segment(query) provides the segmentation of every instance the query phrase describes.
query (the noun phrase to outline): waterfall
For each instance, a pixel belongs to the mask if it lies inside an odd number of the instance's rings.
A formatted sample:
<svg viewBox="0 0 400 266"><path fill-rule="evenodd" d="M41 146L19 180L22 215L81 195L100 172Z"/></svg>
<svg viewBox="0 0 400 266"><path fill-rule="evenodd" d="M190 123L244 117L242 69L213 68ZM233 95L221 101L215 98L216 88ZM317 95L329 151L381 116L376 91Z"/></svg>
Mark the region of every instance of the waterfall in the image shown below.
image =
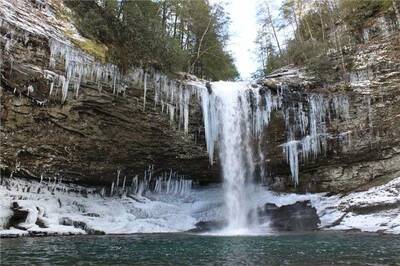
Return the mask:
<svg viewBox="0 0 400 266"><path fill-rule="evenodd" d="M329 133L326 124L336 119L344 121L349 119L349 103L346 96L338 94L330 95L326 94L306 93L302 95L288 89L283 83L274 95L270 90L248 82L213 82L210 88L203 87L201 98L207 150L209 155L210 163L214 163L214 151L218 152L224 183L227 226L222 233L229 234L242 234L257 233L264 228L257 223L257 199L253 197L256 187L255 183L256 177L264 178L266 168L265 163L266 154L262 147L264 130L270 121L272 112L278 109L283 116L285 124L287 142L282 144L283 152L290 167L291 177L296 186L299 182L299 166L308 160L316 158L321 154L325 154L328 148L328 140L337 139L344 149L350 142L350 131L342 132L335 136Z"/></svg>
<svg viewBox="0 0 400 266"><path fill-rule="evenodd" d="M212 91L211 95L207 90L203 91L202 100L203 113L207 146L211 162L213 161L214 145L218 144L217 148L222 169L222 173L224 180L224 187L226 210L227 226L223 231L228 234L243 234L252 233L257 227L256 221L255 212L251 197L255 188L253 184L256 167L255 156L257 153L252 142L256 138L256 134L260 134L262 127L269 118L269 113L272 107L262 109L265 112L256 112L259 116L253 116L253 108L259 108L256 101L248 100L253 97L250 84L246 82L216 82L212 84Z"/></svg>

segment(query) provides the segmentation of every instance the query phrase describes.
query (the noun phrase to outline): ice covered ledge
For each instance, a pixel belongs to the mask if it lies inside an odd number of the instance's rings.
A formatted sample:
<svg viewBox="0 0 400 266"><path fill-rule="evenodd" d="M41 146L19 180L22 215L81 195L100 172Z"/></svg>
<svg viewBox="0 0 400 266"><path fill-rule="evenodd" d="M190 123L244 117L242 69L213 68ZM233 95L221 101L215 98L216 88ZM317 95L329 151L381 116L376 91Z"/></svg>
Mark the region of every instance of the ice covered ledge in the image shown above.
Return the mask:
<svg viewBox="0 0 400 266"><path fill-rule="evenodd" d="M196 229L201 224L215 224L221 221L222 191L214 188L203 190L194 189L181 183L157 185L150 191L131 190L131 184L122 187L122 179L119 188L114 187L114 194L110 195L108 191L74 185L67 185L54 179L44 180L40 182L14 178L3 180L0 186L0 237L61 235L82 234L121 234L167 232L182 232ZM390 234L400 234L400 177L384 185L375 187L363 192L357 192L327 196L323 194L308 194L278 193L261 189L256 192L257 204L260 211L264 210L268 217L268 207L291 209L295 206L309 205L314 208L319 220L318 230L352 230Z"/></svg>

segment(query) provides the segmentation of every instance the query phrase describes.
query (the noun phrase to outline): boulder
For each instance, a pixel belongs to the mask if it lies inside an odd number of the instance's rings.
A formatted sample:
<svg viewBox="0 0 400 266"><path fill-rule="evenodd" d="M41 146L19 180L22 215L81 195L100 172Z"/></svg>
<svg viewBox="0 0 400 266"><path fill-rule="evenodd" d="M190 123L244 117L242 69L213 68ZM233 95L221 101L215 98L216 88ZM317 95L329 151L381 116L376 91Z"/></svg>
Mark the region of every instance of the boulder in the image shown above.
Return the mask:
<svg viewBox="0 0 400 266"><path fill-rule="evenodd" d="M311 206L310 201L302 201L290 205L286 205L279 207L274 204L266 204L260 212L261 216L265 219L270 222L270 226L275 230L280 231L308 231L317 230L320 222L319 218L317 214L316 209Z"/></svg>

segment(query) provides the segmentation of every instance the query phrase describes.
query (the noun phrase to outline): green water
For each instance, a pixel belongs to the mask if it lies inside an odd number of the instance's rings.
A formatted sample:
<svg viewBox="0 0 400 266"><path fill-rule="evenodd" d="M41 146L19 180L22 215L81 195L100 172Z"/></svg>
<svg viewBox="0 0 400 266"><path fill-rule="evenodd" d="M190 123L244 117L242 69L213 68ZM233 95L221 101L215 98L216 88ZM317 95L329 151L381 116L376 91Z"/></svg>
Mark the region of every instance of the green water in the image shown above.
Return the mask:
<svg viewBox="0 0 400 266"><path fill-rule="evenodd" d="M266 236L243 236L229 237L203 236L187 234L147 234L120 236L79 236L32 238L1 239L1 265L400 265L400 236L382 236L366 234L336 233L293 234Z"/></svg>

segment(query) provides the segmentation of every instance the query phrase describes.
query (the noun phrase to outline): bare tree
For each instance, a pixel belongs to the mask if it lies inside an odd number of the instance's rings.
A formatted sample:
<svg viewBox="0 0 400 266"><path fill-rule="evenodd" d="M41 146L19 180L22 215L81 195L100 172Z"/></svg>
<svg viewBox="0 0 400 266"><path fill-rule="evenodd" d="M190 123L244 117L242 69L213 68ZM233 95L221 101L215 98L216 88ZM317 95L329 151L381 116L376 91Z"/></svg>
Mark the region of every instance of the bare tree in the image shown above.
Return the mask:
<svg viewBox="0 0 400 266"><path fill-rule="evenodd" d="M211 23L212 21L212 17L210 16L207 26L202 35L199 41L198 46L196 57L193 61L190 68L189 73L192 73L194 69L195 65L199 59L201 54L200 54L203 41L204 41L204 37L205 37L210 28Z"/></svg>
<svg viewBox="0 0 400 266"><path fill-rule="evenodd" d="M275 39L279 52L279 53L282 57L282 52L279 40L277 36L277 33L274 25L273 20L268 3L265 0L264 4L265 6L266 16L264 22L265 23L269 25L272 30L273 35Z"/></svg>

